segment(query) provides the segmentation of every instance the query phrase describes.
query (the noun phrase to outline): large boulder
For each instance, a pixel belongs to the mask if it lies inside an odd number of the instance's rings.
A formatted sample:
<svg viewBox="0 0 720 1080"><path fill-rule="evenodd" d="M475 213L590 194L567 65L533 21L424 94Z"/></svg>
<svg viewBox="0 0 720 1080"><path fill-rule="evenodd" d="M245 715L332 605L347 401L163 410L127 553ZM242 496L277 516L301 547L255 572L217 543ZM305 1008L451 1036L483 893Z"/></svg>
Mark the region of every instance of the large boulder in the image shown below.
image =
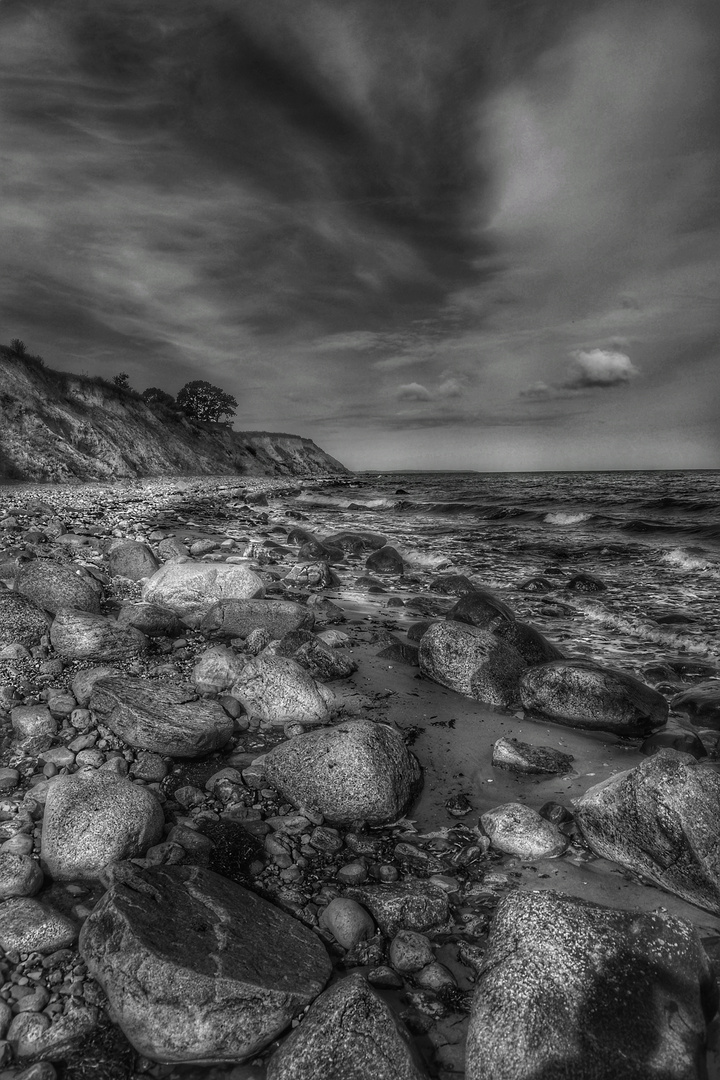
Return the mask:
<svg viewBox="0 0 720 1080"><path fill-rule="evenodd" d="M420 784L420 767L395 728L365 720L349 720L335 726L298 735L272 749L266 756L263 763L268 782L297 808L318 810L329 822L345 824L360 819L376 824L396 820L406 811Z"/></svg>
<svg viewBox="0 0 720 1080"><path fill-rule="evenodd" d="M419 640L419 662L422 673L437 682L467 696L494 706L513 707L519 699L518 686L525 664L518 652L487 630L454 621L434 623Z"/></svg>
<svg viewBox="0 0 720 1080"><path fill-rule="evenodd" d="M110 676L100 678L94 683L90 699L90 708L96 716L129 745L176 758L195 758L203 756L225 745L232 735L233 721L216 701L199 700L191 687L136 678Z"/></svg>
<svg viewBox="0 0 720 1080"><path fill-rule="evenodd" d="M99 589L95 587L73 567L61 564L51 559L37 559L28 562L22 566L18 572L15 583L16 590L41 608L54 614L64 607L99 614L101 597Z"/></svg>
<svg viewBox="0 0 720 1080"><path fill-rule="evenodd" d="M142 855L152 845L161 840L164 821L162 806L151 789L132 783L112 772L87 770L56 778L48 787L42 828L41 863L49 876L60 881L96 881L109 864Z"/></svg>
<svg viewBox="0 0 720 1080"><path fill-rule="evenodd" d="M520 695L524 709L559 723L581 728L607 731L629 736L645 736L667 723L668 705L662 695L625 672L601 666L590 661L574 660L560 660L529 668L520 680Z"/></svg>
<svg viewBox="0 0 720 1080"><path fill-rule="evenodd" d="M379 549L386 545L388 539L383 535L367 531L339 531L323 538L323 542L330 547L339 547L347 554L358 555L365 551Z"/></svg>
<svg viewBox="0 0 720 1080"><path fill-rule="evenodd" d="M398 575L402 575L404 571L404 560L398 551L390 545L386 545L370 554L367 559L365 565L368 570L374 573Z"/></svg>
<svg viewBox="0 0 720 1080"><path fill-rule="evenodd" d="M260 598L264 596L264 583L257 573L242 564L198 562L189 561L165 563L143 586L142 597L144 601L168 607L175 612L190 626L197 626L208 611L218 600L231 599Z"/></svg>
<svg viewBox="0 0 720 1080"><path fill-rule="evenodd" d="M564 658L562 651L545 638L543 634L531 625L519 621L511 622L500 621L496 624L493 631L495 635L517 650L524 661L528 666L533 666Z"/></svg>
<svg viewBox="0 0 720 1080"><path fill-rule="evenodd" d="M720 729L720 682L716 680L698 684L674 696L670 702L670 707L675 711L688 715L692 722L699 726L705 726L715 729Z"/></svg>
<svg viewBox="0 0 720 1080"><path fill-rule="evenodd" d="M177 637L181 635L184 629L176 613L166 607L150 603L125 601L118 612L117 620L119 625L133 627L149 637L165 636Z"/></svg>
<svg viewBox="0 0 720 1080"><path fill-rule="evenodd" d="M466 1053L466 1080L661 1080L700 1080L704 1075L705 1026L716 1010L717 992L711 967L695 928L685 920L663 915L612 909L553 891L513 892L498 906L473 998Z"/></svg>
<svg viewBox="0 0 720 1080"><path fill-rule="evenodd" d="M276 726L281 726L290 721L311 725L323 724L329 719L335 696L326 687L316 682L308 672L292 659L275 656L258 656L248 662L231 690L231 694L240 700L249 715Z"/></svg>
<svg viewBox="0 0 720 1080"><path fill-rule="evenodd" d="M156 1061L217 1063L241 1061L257 1053L277 1036L319 995L331 973L331 962L321 942L311 931L276 907L224 877L199 867L173 866L148 869L109 889L82 928L79 950L92 976L102 985L120 1027L138 1052Z"/></svg>
<svg viewBox="0 0 720 1080"><path fill-rule="evenodd" d="M199 694L218 694L228 689L241 674L247 659L230 648L219 645L205 650L199 657L191 673L192 682Z"/></svg>
<svg viewBox="0 0 720 1080"><path fill-rule="evenodd" d="M50 628L50 640L55 650L59 655L72 660L90 659L113 660L138 656L149 648L147 640L141 632L130 626L126 626L105 617L65 607L58 612Z"/></svg>
<svg viewBox="0 0 720 1080"><path fill-rule="evenodd" d="M238 599L222 600L212 605L199 624L200 631L208 636L217 636L246 638L253 630L260 628L268 631L272 639L281 638L287 633L303 628L311 629L314 624L315 618L313 611L305 605L288 600L264 599Z"/></svg>
<svg viewBox="0 0 720 1080"><path fill-rule="evenodd" d="M447 619L462 622L482 629L493 630L501 623L512 623L515 619L515 614L505 603L488 590L476 588L471 592L465 592L458 601L447 613Z"/></svg>
<svg viewBox="0 0 720 1080"><path fill-rule="evenodd" d="M131 540L126 540L113 545L108 553L110 575L124 577L134 581L138 581L151 577L157 570L160 565L151 550L143 543Z"/></svg>
<svg viewBox="0 0 720 1080"><path fill-rule="evenodd" d="M28 648L38 644L41 638L47 631L49 623L44 611L26 597L6 589L0 589L0 648L9 644L18 644Z"/></svg>
<svg viewBox="0 0 720 1080"><path fill-rule="evenodd" d="M362 974L353 974L327 989L314 1003L301 1023L289 1036L268 1063L267 1080L362 1080L424 1080L427 1076L405 1027L388 1006L371 988Z"/></svg>
<svg viewBox="0 0 720 1080"><path fill-rule="evenodd" d="M720 915L720 777L713 769L703 766L691 755L664 748L633 769L615 775L589 789L577 802L576 821L586 841L596 854L625 866L663 888L702 908Z"/></svg>

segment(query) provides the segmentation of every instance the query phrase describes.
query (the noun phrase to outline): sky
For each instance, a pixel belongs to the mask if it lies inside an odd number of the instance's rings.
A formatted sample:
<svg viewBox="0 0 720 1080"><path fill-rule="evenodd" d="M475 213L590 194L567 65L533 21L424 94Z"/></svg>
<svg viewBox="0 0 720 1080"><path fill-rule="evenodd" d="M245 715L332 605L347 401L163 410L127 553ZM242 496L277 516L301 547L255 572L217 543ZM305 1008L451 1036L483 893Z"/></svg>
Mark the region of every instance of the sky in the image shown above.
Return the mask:
<svg viewBox="0 0 720 1080"><path fill-rule="evenodd" d="M123 370L136 390L156 385L174 394L189 380L204 378L238 398L237 429L287 431L310 437L352 469L520 469L720 468L720 4L710 0L102 0L0 0L0 340L20 338L51 367L110 378Z"/></svg>

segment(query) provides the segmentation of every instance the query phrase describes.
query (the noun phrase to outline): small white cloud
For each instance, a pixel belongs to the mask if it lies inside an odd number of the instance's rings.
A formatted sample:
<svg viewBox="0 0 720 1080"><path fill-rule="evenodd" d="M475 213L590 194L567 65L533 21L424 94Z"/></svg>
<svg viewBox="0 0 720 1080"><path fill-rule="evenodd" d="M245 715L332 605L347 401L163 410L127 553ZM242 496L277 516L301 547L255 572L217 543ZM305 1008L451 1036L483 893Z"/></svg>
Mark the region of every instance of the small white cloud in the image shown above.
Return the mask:
<svg viewBox="0 0 720 1080"><path fill-rule="evenodd" d="M421 384L415 382L398 386L396 393L397 400L412 401L429 401L433 400L433 396L429 390Z"/></svg>
<svg viewBox="0 0 720 1080"><path fill-rule="evenodd" d="M456 398L462 396L464 391L461 382L456 378L446 378L440 385L437 390L437 396L441 398Z"/></svg>
<svg viewBox="0 0 720 1080"><path fill-rule="evenodd" d="M573 352L573 363L569 379L566 385L581 387L606 387L626 383L639 373L627 354L619 351L596 348L588 351L580 350Z"/></svg>

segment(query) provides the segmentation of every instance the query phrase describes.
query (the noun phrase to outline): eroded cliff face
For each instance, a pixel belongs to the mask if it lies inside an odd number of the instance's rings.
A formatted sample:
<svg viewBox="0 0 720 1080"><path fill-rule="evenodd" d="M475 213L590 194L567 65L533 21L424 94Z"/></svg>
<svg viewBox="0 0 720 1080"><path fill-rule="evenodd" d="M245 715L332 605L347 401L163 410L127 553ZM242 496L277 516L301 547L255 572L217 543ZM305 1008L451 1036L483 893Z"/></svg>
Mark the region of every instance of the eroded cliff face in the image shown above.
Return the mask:
<svg viewBox="0 0 720 1080"><path fill-rule="evenodd" d="M0 482L11 480L48 481L96 480L169 475L223 475L242 474L250 476L301 475L321 476L348 473L343 465L322 451L311 440L288 434L237 432L221 425L193 423L168 409L152 409L136 396L96 380L49 370L0 350Z"/></svg>

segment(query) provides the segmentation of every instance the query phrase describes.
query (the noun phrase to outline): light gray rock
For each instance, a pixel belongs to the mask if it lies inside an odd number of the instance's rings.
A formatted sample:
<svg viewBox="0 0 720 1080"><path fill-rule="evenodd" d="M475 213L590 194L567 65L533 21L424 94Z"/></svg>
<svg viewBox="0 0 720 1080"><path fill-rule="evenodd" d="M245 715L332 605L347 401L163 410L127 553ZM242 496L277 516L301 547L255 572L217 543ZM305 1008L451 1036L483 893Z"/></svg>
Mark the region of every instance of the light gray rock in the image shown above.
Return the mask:
<svg viewBox="0 0 720 1080"><path fill-rule="evenodd" d="M449 913L448 897L443 889L431 882L419 879L408 878L402 881L390 884L359 885L346 888L345 896L356 900L370 912L380 928L389 937L393 937L401 930L414 930L422 932L445 923Z"/></svg>
<svg viewBox="0 0 720 1080"><path fill-rule="evenodd" d="M90 710L130 746L177 758L193 758L203 756L225 745L233 733L233 720L217 702L197 699L192 687L153 680L111 676L99 679L94 684L90 700Z"/></svg>
<svg viewBox="0 0 720 1080"><path fill-rule="evenodd" d="M580 728L608 731L629 736L645 736L666 723L669 707L661 694L624 672L601 666L589 661L560 660L529 668L520 680L520 693L523 707L530 712L541 715L556 722Z"/></svg>
<svg viewBox="0 0 720 1080"><path fill-rule="evenodd" d="M389 960L393 967L398 971L405 973L417 972L436 959L430 942L426 936L415 931L405 930L400 930L391 941L389 949Z"/></svg>
<svg viewBox="0 0 720 1080"><path fill-rule="evenodd" d="M541 817L537 811L521 803L509 803L492 809L481 816L481 824L495 849L528 860L556 857L564 853L570 841L555 825Z"/></svg>
<svg viewBox="0 0 720 1080"><path fill-rule="evenodd" d="M269 1061L266 1080L356 1080L426 1080L427 1074L412 1044L409 1034L400 1020L360 974L353 974L332 986L319 997L301 1023L290 1035Z"/></svg>
<svg viewBox="0 0 720 1080"><path fill-rule="evenodd" d="M199 694L219 694L229 689L240 676L247 660L231 649L223 646L216 646L203 652L192 670L191 675L192 682Z"/></svg>
<svg viewBox="0 0 720 1080"><path fill-rule="evenodd" d="M310 725L324 724L329 718L334 700L332 692L314 680L311 675L292 659L269 656L258 656L248 662L230 692L243 704L249 716L256 717L275 726L281 726L292 721Z"/></svg>
<svg viewBox="0 0 720 1080"><path fill-rule="evenodd" d="M327 821L340 824L362 819L374 824L397 820L406 811L420 784L420 767L395 728L365 720L348 720L337 725L301 734L274 748L266 755L263 765L269 783L298 808L315 810L323 814Z"/></svg>
<svg viewBox="0 0 720 1080"><path fill-rule="evenodd" d="M195 627L218 600L229 599L263 598L265 590L264 583L258 575L246 566L237 564L186 561L165 563L145 584L142 591L142 600L168 607L177 613L187 625Z"/></svg>
<svg viewBox="0 0 720 1080"><path fill-rule="evenodd" d="M92 659L113 660L137 656L147 650L148 642L143 634L131 627L124 626L102 616L67 608L58 611L50 629L50 639L54 649L59 655L71 660Z"/></svg>
<svg viewBox="0 0 720 1080"><path fill-rule="evenodd" d="M338 584L339 580L328 564L322 561L316 561L307 563L298 563L290 569L283 580L295 587L304 588L326 588Z"/></svg>
<svg viewBox="0 0 720 1080"><path fill-rule="evenodd" d="M513 892L498 905L475 991L467 1039L466 1074L468 1080L658 1080L701 1080L705 1075L704 1030L717 1005L717 990L710 965L694 926L680 918L611 909L558 892Z"/></svg>
<svg viewBox="0 0 720 1080"><path fill-rule="evenodd" d="M94 685L100 678L117 675L117 669L111 665L96 665L92 667L81 669L74 677L71 684L72 692L81 708L86 708L89 703Z"/></svg>
<svg viewBox="0 0 720 1080"><path fill-rule="evenodd" d="M703 766L691 755L664 748L631 770L617 774L588 790L577 802L576 821L586 841L596 854L625 866L663 888L702 908L720 915L720 777L713 769Z"/></svg>
<svg viewBox="0 0 720 1080"><path fill-rule="evenodd" d="M98 1008L69 1000L65 1005L63 1013L55 1016L53 1024L44 1013L20 1013L14 1019L7 1036L16 1057L23 1061L42 1061L63 1059L71 1050L76 1050L83 1039L94 1031L98 1022ZM38 1074L37 1080L49 1080L49 1075ZM21 1080L25 1074L24 1070L15 1080ZM32 1076L28 1069L28 1077Z"/></svg>
<svg viewBox="0 0 720 1080"><path fill-rule="evenodd" d="M139 581L152 576L159 567L159 563L150 549L144 543L129 540L113 545L108 552L109 568L111 576L121 576L134 581Z"/></svg>
<svg viewBox="0 0 720 1080"><path fill-rule="evenodd" d="M505 769L524 774L542 774L565 773L570 769L574 757L550 747L537 746L513 739L500 738L493 744L492 763L494 767Z"/></svg>
<svg viewBox="0 0 720 1080"><path fill-rule="evenodd" d="M57 733L58 723L45 704L17 706L11 710L11 722L16 739L22 742L35 741L39 748L42 741L43 748L48 746L53 736Z"/></svg>
<svg viewBox="0 0 720 1080"><path fill-rule="evenodd" d="M41 638L47 631L49 623L45 612L25 596L3 588L0 592L0 648L12 644L18 644L29 648L38 644Z"/></svg>
<svg viewBox="0 0 720 1080"><path fill-rule="evenodd" d="M437 682L471 698L497 707L513 707L519 700L518 684L526 665L517 651L487 630L455 621L433 623L419 641L419 665L423 674Z"/></svg>
<svg viewBox="0 0 720 1080"><path fill-rule="evenodd" d="M0 850L0 901L13 897L25 897L35 895L40 889L43 883L43 874L36 860L25 854L14 854L6 850Z"/></svg>
<svg viewBox="0 0 720 1080"><path fill-rule="evenodd" d="M95 587L74 568L49 559L36 559L24 564L18 572L15 583L15 590L30 600L39 607L54 614L63 608L68 608L100 614L101 591Z"/></svg>
<svg viewBox="0 0 720 1080"><path fill-rule="evenodd" d="M29 897L19 897L5 900L0 906L0 945L6 951L50 953L73 944L78 934L78 928L74 922L48 905Z"/></svg>
<svg viewBox="0 0 720 1080"><path fill-rule="evenodd" d="M208 636L221 636L246 638L254 629L263 629L269 631L271 639L280 638L289 632L299 629L311 629L315 620L314 612L305 605L288 600L264 599L242 599L220 600L211 607L201 621L199 629Z"/></svg>
<svg viewBox="0 0 720 1080"><path fill-rule="evenodd" d="M96 881L109 864L142 855L146 849L161 839L164 820L162 807L152 791L110 772L90 770L56 778L48 790L42 827L41 860L43 867L50 877L59 881Z"/></svg>
<svg viewBox="0 0 720 1080"><path fill-rule="evenodd" d="M107 892L83 925L79 948L88 969L105 990L118 1023L139 1053L162 1062L235 1062L251 1057L281 1033L295 1016L319 994L332 972L329 958L319 939L300 923L251 892L221 876L196 866L155 867L138 873L129 884L116 884Z"/></svg>
<svg viewBox="0 0 720 1080"><path fill-rule="evenodd" d="M338 944L346 950L350 950L361 941L371 938L375 933L375 924L369 913L357 902L348 898L336 897L321 912L319 918L319 926L330 931Z"/></svg>

